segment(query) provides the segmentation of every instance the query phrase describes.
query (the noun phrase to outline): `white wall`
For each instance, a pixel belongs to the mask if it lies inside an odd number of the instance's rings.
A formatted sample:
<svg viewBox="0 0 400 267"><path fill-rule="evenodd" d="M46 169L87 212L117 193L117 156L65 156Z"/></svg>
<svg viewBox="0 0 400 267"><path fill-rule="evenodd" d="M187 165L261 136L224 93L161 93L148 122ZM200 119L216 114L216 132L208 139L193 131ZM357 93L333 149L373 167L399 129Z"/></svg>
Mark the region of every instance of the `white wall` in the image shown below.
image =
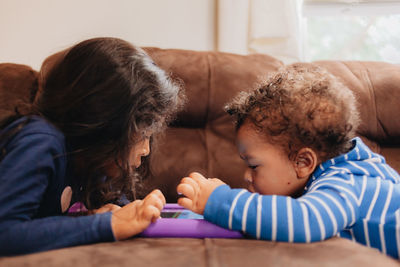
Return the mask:
<svg viewBox="0 0 400 267"><path fill-rule="evenodd" d="M0 62L11 62L29 65L38 70L43 60L49 55L84 39L99 36L110 36L122 38L140 46L154 46L164 48L177 48L197 50L214 50L215 42L215 0L0 0Z"/></svg>

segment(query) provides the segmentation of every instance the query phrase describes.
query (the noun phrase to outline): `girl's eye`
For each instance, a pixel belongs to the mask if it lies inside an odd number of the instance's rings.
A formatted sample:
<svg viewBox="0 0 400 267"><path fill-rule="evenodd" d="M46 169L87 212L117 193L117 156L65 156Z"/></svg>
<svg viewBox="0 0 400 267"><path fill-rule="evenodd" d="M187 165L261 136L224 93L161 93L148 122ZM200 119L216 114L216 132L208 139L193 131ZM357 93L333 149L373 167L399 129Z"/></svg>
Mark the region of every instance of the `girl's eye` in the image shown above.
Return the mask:
<svg viewBox="0 0 400 267"><path fill-rule="evenodd" d="M257 165L250 165L248 166L250 169L254 169L253 170L257 168L259 166Z"/></svg>

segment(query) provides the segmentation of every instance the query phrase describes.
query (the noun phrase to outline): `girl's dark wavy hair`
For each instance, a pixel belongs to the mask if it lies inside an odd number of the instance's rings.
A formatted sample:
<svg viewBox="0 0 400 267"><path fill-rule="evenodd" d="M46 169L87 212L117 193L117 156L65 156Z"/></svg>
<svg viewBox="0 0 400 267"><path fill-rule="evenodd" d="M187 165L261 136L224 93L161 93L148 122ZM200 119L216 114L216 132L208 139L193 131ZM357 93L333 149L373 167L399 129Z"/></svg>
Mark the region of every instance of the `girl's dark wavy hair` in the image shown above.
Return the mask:
<svg viewBox="0 0 400 267"><path fill-rule="evenodd" d="M124 195L130 200L134 199L141 177L145 176L149 168L145 162L138 171L129 165L129 154L134 145L148 136L162 131L183 103L184 95L183 90L179 83L171 80L152 60L143 50L123 40L115 38L94 38L82 42L45 60L39 75L39 89L32 108L34 114L38 114L53 124L63 132L66 138L69 159L74 167L73 187L79 191L78 199L84 202L88 208L97 208L106 203L114 202ZM111 167L116 175L112 177L104 175Z"/></svg>
<svg viewBox="0 0 400 267"><path fill-rule="evenodd" d="M255 90L248 92L242 92L230 103L225 108L227 112L236 118L236 128L239 129L244 123L251 122L255 130L269 142L277 144L285 149L291 159L303 147L311 147L323 161L348 151L352 145L350 141L354 136L360 120L355 98L351 90L340 82L337 78L323 69L310 63L296 63L288 66L271 75Z"/></svg>

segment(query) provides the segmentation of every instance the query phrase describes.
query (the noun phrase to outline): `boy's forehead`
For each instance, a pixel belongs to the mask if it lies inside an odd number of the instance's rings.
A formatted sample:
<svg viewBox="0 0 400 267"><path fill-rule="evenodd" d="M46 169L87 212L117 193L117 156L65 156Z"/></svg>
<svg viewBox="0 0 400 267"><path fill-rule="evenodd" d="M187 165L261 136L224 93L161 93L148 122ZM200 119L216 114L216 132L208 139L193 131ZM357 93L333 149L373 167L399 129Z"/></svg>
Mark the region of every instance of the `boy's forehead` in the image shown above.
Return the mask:
<svg viewBox="0 0 400 267"><path fill-rule="evenodd" d="M246 153L246 147L243 143L238 140L237 143L237 148L240 155L242 155Z"/></svg>
<svg viewBox="0 0 400 267"><path fill-rule="evenodd" d="M260 136L256 131L252 123L245 123L239 128L236 134L236 140L256 140L260 139Z"/></svg>
<svg viewBox="0 0 400 267"><path fill-rule="evenodd" d="M236 137L236 142L239 153L242 154L249 153L250 149L251 150L255 148L259 142L260 137L258 136L253 128L245 124L246 125L244 125L238 129Z"/></svg>

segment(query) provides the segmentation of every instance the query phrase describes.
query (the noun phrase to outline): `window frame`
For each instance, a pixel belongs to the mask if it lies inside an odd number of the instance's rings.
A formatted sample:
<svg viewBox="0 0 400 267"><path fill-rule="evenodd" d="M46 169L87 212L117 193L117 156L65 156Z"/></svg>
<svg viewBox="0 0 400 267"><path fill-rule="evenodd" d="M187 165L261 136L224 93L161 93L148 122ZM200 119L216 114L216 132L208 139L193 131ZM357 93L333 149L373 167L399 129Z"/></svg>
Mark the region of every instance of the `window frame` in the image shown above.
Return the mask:
<svg viewBox="0 0 400 267"><path fill-rule="evenodd" d="M308 1L304 1L302 8L302 16L305 18L312 16L358 16L391 15L400 14L400 1L392 2L387 1L377 2L378 1L370 2L330 2Z"/></svg>
<svg viewBox="0 0 400 267"><path fill-rule="evenodd" d="M307 23L307 18L318 17L341 17L364 16L372 17L377 16L393 15L400 16L400 0L383 1L377 0L360 0L364 2L348 0L304 0L302 3L301 16L304 21L304 25L302 29L303 35L302 49L303 51L303 61L328 60L326 59L311 58L310 53L310 48L307 43L309 31ZM397 60L391 63L400 65L400 62ZM360 60L358 59L339 59L342 60ZM371 59L366 59L364 60L371 61Z"/></svg>

